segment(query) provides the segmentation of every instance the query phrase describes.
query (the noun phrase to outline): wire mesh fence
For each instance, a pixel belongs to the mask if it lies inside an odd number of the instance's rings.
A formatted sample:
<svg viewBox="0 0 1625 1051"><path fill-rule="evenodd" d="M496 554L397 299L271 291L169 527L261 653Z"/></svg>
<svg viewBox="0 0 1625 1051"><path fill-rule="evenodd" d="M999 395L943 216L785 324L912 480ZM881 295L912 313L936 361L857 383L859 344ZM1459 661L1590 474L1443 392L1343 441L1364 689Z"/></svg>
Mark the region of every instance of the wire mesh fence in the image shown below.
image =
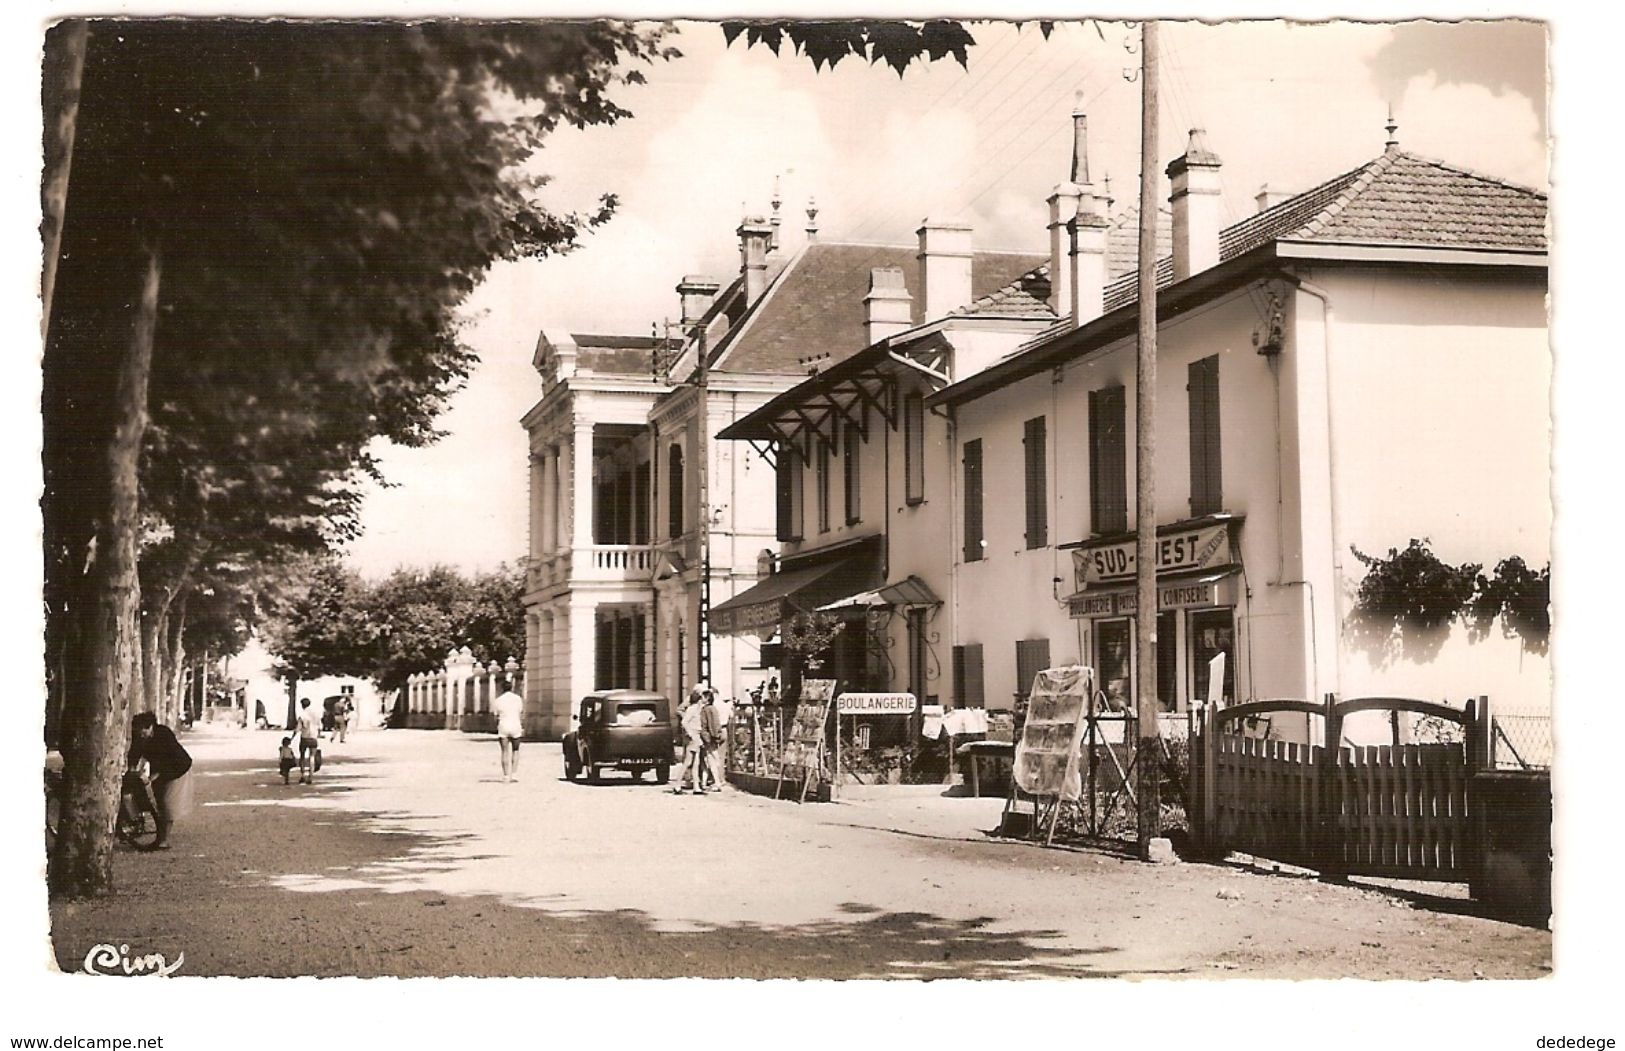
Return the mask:
<svg viewBox="0 0 1625 1051"><path fill-rule="evenodd" d="M1494 732L1492 736L1492 752L1496 769L1504 770L1547 770L1551 769L1554 746L1550 712L1506 710L1496 710L1494 714Z"/></svg>

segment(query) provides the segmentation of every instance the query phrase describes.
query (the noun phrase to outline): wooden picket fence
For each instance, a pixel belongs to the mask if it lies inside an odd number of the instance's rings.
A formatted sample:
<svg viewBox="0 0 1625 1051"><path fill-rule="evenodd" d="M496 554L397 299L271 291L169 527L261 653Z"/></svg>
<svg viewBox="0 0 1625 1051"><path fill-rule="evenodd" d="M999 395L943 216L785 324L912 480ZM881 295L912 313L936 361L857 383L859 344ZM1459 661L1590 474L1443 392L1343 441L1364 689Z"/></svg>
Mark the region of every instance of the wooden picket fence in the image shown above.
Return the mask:
<svg viewBox="0 0 1625 1051"><path fill-rule="evenodd" d="M1475 822L1470 802L1473 772L1492 768L1489 733L1493 724L1485 697L1470 701L1465 711L1409 698L1362 698L1339 702L1330 694L1322 706L1299 700L1262 701L1201 713L1193 731L1191 753L1192 819L1198 839L1212 852L1238 851L1339 875L1370 875L1422 880L1469 881L1474 878L1482 822ZM1412 711L1462 724L1463 741L1449 744L1394 744L1364 747L1342 746L1342 723L1348 715L1367 710ZM1321 714L1330 747L1250 737L1232 731L1249 718L1282 711Z"/></svg>

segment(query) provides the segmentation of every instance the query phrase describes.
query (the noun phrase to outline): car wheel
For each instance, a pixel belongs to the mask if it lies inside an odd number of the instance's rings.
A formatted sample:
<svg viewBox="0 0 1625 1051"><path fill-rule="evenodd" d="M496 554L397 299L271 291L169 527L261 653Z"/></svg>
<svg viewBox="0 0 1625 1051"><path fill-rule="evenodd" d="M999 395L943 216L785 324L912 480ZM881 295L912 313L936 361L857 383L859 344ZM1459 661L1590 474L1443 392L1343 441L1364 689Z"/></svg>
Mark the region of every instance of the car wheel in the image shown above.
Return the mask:
<svg viewBox="0 0 1625 1051"><path fill-rule="evenodd" d="M582 759L583 768L586 772L586 778L588 783L596 785L601 783L600 768L594 763L590 753L584 752Z"/></svg>
<svg viewBox="0 0 1625 1051"><path fill-rule="evenodd" d="M566 779L573 782L577 780L581 772L580 766L566 755L565 764L565 773Z"/></svg>
<svg viewBox="0 0 1625 1051"><path fill-rule="evenodd" d="M665 784L669 783L670 777L670 764L658 764L656 767L656 779L658 784Z"/></svg>

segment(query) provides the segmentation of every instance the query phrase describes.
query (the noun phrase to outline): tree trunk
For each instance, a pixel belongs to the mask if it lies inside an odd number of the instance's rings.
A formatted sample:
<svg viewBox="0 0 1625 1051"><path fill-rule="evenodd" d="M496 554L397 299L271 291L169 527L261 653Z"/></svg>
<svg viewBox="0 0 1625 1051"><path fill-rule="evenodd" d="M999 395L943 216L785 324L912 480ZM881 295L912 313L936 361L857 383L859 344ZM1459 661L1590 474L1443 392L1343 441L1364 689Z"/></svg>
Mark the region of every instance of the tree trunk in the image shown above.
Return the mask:
<svg viewBox="0 0 1625 1051"><path fill-rule="evenodd" d="M155 337L161 261L156 247L143 246L140 289L131 334L120 357L112 403L112 435L103 451L105 476L93 554L68 617L77 624L69 629L64 674L63 748L64 780L59 835L49 866L48 885L53 896L96 896L111 893L113 835L128 736L130 702L138 684L138 607L139 459L147 421L147 395Z"/></svg>
<svg viewBox="0 0 1625 1051"><path fill-rule="evenodd" d="M171 612L168 628L165 634L163 659L165 671L163 689L177 711L189 707L188 699L182 696L182 688L185 657L183 640L186 617L186 602L184 598ZM194 717L198 713L190 712Z"/></svg>
<svg viewBox="0 0 1625 1051"><path fill-rule="evenodd" d="M287 685L288 701L286 723L285 729L292 732L297 726L297 692L299 683L297 678L289 678Z"/></svg>

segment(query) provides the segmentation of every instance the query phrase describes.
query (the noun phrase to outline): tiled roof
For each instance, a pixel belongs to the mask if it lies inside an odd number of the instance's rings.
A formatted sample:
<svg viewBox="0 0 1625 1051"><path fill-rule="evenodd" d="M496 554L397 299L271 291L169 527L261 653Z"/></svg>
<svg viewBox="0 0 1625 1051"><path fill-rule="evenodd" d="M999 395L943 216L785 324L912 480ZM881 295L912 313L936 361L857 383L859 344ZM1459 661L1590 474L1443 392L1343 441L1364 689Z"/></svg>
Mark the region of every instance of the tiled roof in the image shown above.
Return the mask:
<svg viewBox="0 0 1625 1051"><path fill-rule="evenodd" d="M949 313L956 315L1001 316L1024 317L1048 315L1053 317L1053 311L1047 301L1051 291L1048 263L1019 276L1014 282Z"/></svg>
<svg viewBox="0 0 1625 1051"><path fill-rule="evenodd" d="M1130 203L1111 218L1107 238L1107 280L1112 280L1135 271L1138 257L1138 206ZM1171 252L1171 212L1163 207L1159 210L1156 236L1156 253L1158 257Z"/></svg>
<svg viewBox="0 0 1625 1051"><path fill-rule="evenodd" d="M911 296L913 321L924 321L915 246L902 246L816 242L805 247L771 283L761 299L718 347L719 368L734 372L801 375L805 370L798 360L814 354L828 354L825 368L866 347L864 298L868 290L873 267L899 267ZM1009 286L1046 260L1044 256L1026 253L975 252L972 259L972 296L981 298Z"/></svg>
<svg viewBox="0 0 1625 1051"><path fill-rule="evenodd" d="M1220 236L1220 262L1227 261L1272 241L1360 244L1541 252L1546 250L1547 195L1504 181L1394 149L1368 163L1224 229ZM1137 300L1137 278L1130 273L1107 286L1103 305L1108 312ZM1158 287L1172 284L1172 258L1158 260Z"/></svg>
<svg viewBox="0 0 1625 1051"><path fill-rule="evenodd" d="M652 366L651 352L665 341L652 336L630 336L572 333L569 338L577 346L577 366L601 374L636 375L649 376Z"/></svg>

